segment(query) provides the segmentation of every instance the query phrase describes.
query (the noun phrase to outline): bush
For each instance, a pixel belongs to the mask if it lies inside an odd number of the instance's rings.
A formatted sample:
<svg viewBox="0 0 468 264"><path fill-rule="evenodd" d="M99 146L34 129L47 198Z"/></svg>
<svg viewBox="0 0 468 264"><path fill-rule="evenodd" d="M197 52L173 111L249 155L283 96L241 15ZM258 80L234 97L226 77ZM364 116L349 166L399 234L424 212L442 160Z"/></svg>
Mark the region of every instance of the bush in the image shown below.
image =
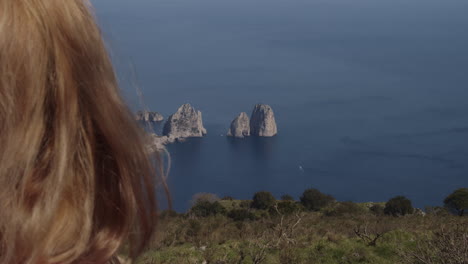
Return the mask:
<svg viewBox="0 0 468 264"><path fill-rule="evenodd" d="M385 215L400 216L404 216L404 215L413 213L414 209L413 210L412 204L410 200L403 196L396 196L388 201L385 206L384 211Z"/></svg>
<svg viewBox="0 0 468 264"><path fill-rule="evenodd" d="M274 213L278 213L285 215L290 215L297 212L302 211L303 209L301 205L294 201L279 201L277 205L278 212L272 212Z"/></svg>
<svg viewBox="0 0 468 264"><path fill-rule="evenodd" d="M259 210L253 211L254 215L256 219L269 219L271 215L270 212L271 208L270 210Z"/></svg>
<svg viewBox="0 0 468 264"><path fill-rule="evenodd" d="M213 203L220 200L218 196L216 194L210 193L196 193L192 198L192 205L194 205L198 203L199 202L205 201L208 202Z"/></svg>
<svg viewBox="0 0 468 264"><path fill-rule="evenodd" d="M251 207L251 203L253 203L249 200L244 200L239 203L239 207L246 209L250 208Z"/></svg>
<svg viewBox="0 0 468 264"><path fill-rule="evenodd" d="M339 202L338 205L333 208L330 208L325 214L325 215L330 216L337 216L356 215L360 215L366 213L366 210L362 207L355 203L351 202Z"/></svg>
<svg viewBox="0 0 468 264"><path fill-rule="evenodd" d="M460 216L463 216L466 209L468 212L468 188L460 188L445 198L444 203L446 207L447 208L453 212Z"/></svg>
<svg viewBox="0 0 468 264"><path fill-rule="evenodd" d="M468 263L468 226L465 222L464 224L458 224L454 226L440 228L432 232L431 236L423 236L418 238L418 243L409 252L401 251L400 254L403 258L405 263L409 263L414 264L414 263L429 264L435 263L460 264L464 264Z"/></svg>
<svg viewBox="0 0 468 264"><path fill-rule="evenodd" d="M276 201L274 197L270 192L262 191L263 192L258 192L254 194L253 200L251 206L253 208L262 210L266 210L273 207L275 205Z"/></svg>
<svg viewBox="0 0 468 264"><path fill-rule="evenodd" d="M380 204L375 204L373 205L368 209L373 213L373 214L377 216L381 216L384 215L384 206Z"/></svg>
<svg viewBox="0 0 468 264"><path fill-rule="evenodd" d="M168 218L172 218L180 216L180 214L173 210L164 210L160 212L159 216L161 219Z"/></svg>
<svg viewBox="0 0 468 264"><path fill-rule="evenodd" d="M234 200L234 198L230 196L225 196L220 200L225 200L230 201Z"/></svg>
<svg viewBox="0 0 468 264"><path fill-rule="evenodd" d="M450 214L450 213L447 208L438 206L426 206L425 209L426 214L436 216L446 216Z"/></svg>
<svg viewBox="0 0 468 264"><path fill-rule="evenodd" d="M317 211L329 205L335 201L334 197L330 195L324 194L319 191L320 190L314 189L306 189L300 199L300 200L303 206L307 209L311 211Z"/></svg>
<svg viewBox="0 0 468 264"><path fill-rule="evenodd" d="M190 237L194 237L198 235L201 231L202 230L202 226L199 221L192 219L190 221L189 219L188 226L186 232L186 234Z"/></svg>
<svg viewBox="0 0 468 264"><path fill-rule="evenodd" d="M217 201L212 203L207 201L199 201L191 208L190 212L196 216L201 217L205 217L213 215L224 214L226 213L226 209L218 202Z"/></svg>
<svg viewBox="0 0 468 264"><path fill-rule="evenodd" d="M255 220L255 218L254 214L249 211L245 209L233 209L228 213L228 217L236 221Z"/></svg>
<svg viewBox="0 0 468 264"><path fill-rule="evenodd" d="M294 201L294 199L291 195L285 194L287 195L282 195L281 198L282 201Z"/></svg>
<svg viewBox="0 0 468 264"><path fill-rule="evenodd" d="M303 252L300 248L288 246L282 246L279 251L279 263L282 264L300 264L307 263Z"/></svg>

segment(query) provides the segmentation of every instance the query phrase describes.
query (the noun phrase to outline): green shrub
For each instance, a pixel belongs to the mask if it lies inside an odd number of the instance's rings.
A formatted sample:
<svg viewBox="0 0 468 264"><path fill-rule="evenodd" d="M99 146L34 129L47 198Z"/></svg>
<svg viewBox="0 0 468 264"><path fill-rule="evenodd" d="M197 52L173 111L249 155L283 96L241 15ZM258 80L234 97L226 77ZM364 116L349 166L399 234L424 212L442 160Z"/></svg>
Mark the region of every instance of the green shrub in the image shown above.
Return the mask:
<svg viewBox="0 0 468 264"><path fill-rule="evenodd" d="M228 213L228 217L234 220L235 221L242 221L251 220L255 220L255 218L254 214L249 211L245 209L233 209Z"/></svg>
<svg viewBox="0 0 468 264"><path fill-rule="evenodd" d="M180 216L180 214L173 210L164 210L162 211L161 211L159 216L161 219L168 218L172 218Z"/></svg>
<svg viewBox="0 0 468 264"><path fill-rule="evenodd" d="M434 216L446 216L450 214L450 213L446 207L434 206L426 206L425 209L426 214Z"/></svg>
<svg viewBox="0 0 468 264"><path fill-rule="evenodd" d="M276 201L276 200L273 195L270 192L262 191L254 194L253 199L251 206L253 208L262 210L266 210L273 207L275 205Z"/></svg>
<svg viewBox="0 0 468 264"><path fill-rule="evenodd" d="M366 211L363 207L358 205L358 204L351 202L347 201L349 202L342 202L338 203L335 207L331 208L325 212L325 215L330 216L337 216L356 215L361 215L366 213Z"/></svg>
<svg viewBox="0 0 468 264"><path fill-rule="evenodd" d="M191 208L190 213L194 214L196 216L201 217L205 217L213 215L223 214L227 213L224 207L218 202L217 201L212 203L213 202L205 201L199 201Z"/></svg>
<svg viewBox="0 0 468 264"><path fill-rule="evenodd" d="M251 208L251 203L253 203L249 200L243 200L239 203L239 207L241 208L245 208L246 209Z"/></svg>
<svg viewBox="0 0 468 264"><path fill-rule="evenodd" d="M300 248L285 246L286 247L282 247L279 251L279 263L282 264L303 264L307 263L302 249Z"/></svg>
<svg viewBox="0 0 468 264"><path fill-rule="evenodd" d="M464 264L468 263L468 225L467 222L448 227L441 227L432 231L432 235L428 236L428 235L418 237L418 242L414 248L408 252L401 252L404 259L405 263L419 263L423 264L427 263L430 264L434 263L451 264Z"/></svg>
<svg viewBox="0 0 468 264"><path fill-rule="evenodd" d="M302 211L302 209L303 209L301 205L294 201L281 201L277 203L277 208L280 214L286 215L290 215L296 212ZM273 213L278 213L278 212L271 210Z"/></svg>
<svg viewBox="0 0 468 264"><path fill-rule="evenodd" d="M385 215L399 216L403 216L407 214L412 214L414 210L411 202L409 199L403 196L396 196L388 201L385 206L384 211Z"/></svg>
<svg viewBox="0 0 468 264"><path fill-rule="evenodd" d="M384 215L384 206L380 204L375 204L373 205L368 209L373 213L373 214L377 216L381 216Z"/></svg>
<svg viewBox="0 0 468 264"><path fill-rule="evenodd" d="M270 218L270 210L257 210L253 211L253 212L256 219L266 219Z"/></svg>
<svg viewBox="0 0 468 264"><path fill-rule="evenodd" d="M319 191L320 190L314 189L306 189L300 199L300 200L303 206L307 209L311 211L317 211L329 205L335 201L335 199L330 195L324 194Z"/></svg>
<svg viewBox="0 0 468 264"><path fill-rule="evenodd" d="M190 219L188 223L188 226L186 232L187 236L192 237L198 236L201 231L202 227L201 223L197 220L193 219Z"/></svg>
<svg viewBox="0 0 468 264"><path fill-rule="evenodd" d="M465 211L468 211L468 188L460 188L445 198L444 203L446 207L447 208L452 211L456 213L457 215L462 216L464 215Z"/></svg>

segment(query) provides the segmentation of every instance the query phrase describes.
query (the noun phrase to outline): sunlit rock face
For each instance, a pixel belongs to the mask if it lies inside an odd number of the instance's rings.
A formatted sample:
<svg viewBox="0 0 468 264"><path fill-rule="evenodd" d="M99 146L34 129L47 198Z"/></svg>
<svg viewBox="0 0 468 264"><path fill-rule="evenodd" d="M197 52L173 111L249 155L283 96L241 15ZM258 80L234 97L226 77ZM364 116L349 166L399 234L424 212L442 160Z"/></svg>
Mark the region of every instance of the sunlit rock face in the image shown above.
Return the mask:
<svg viewBox="0 0 468 264"><path fill-rule="evenodd" d="M204 128L202 118L202 113L193 108L190 104L183 104L177 111L177 112L170 116L166 122L163 129L163 135L172 138L176 139L194 137L201 137L207 134L207 130Z"/></svg>
<svg viewBox="0 0 468 264"><path fill-rule="evenodd" d="M246 113L242 111L232 122L230 128L228 132L227 136L239 138L243 138L249 136L250 136L250 120Z"/></svg>
<svg viewBox="0 0 468 264"><path fill-rule="evenodd" d="M269 137L275 136L277 133L277 127L273 110L269 105L257 104L255 106L251 116L250 123L250 133L252 136Z"/></svg>

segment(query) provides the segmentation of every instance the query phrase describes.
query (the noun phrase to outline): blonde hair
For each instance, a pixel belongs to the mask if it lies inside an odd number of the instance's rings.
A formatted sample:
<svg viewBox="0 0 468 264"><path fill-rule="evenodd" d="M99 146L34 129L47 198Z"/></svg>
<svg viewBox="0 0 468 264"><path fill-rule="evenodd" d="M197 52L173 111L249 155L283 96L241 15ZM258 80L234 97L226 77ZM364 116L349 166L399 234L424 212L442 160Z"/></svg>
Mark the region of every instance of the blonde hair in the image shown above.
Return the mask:
<svg viewBox="0 0 468 264"><path fill-rule="evenodd" d="M119 94L117 80L108 54L90 8L90 2L81 0L0 0L0 263L54 264L83 263L118 263L117 253L124 245L130 257L134 258L141 252L153 234L156 220L155 175L161 174L159 155L151 160L144 147L144 135Z"/></svg>

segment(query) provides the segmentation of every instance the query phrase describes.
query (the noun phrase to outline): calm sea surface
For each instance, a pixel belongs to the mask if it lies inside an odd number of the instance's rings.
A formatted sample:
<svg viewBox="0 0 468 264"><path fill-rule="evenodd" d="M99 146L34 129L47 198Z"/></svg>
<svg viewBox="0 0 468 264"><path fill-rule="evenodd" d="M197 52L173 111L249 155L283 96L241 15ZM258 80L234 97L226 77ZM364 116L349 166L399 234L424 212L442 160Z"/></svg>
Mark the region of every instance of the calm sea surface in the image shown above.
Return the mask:
<svg viewBox="0 0 468 264"><path fill-rule="evenodd" d="M201 110L208 133L207 137L168 146L173 161L169 182L177 211L187 209L192 195L199 192L208 192L248 199L255 191L268 190L279 196L286 193L297 197L308 187L317 188L341 200L362 201L384 201L396 195L406 195L419 207L439 205L445 196L456 188L468 186L468 0L193 0L93 0L97 15L118 70L125 96L134 110L142 108L135 88L140 87L145 106L168 116L186 101ZM250 113L255 103L268 103L275 110L279 131L278 137L237 140L224 137L230 122L241 110Z"/></svg>

